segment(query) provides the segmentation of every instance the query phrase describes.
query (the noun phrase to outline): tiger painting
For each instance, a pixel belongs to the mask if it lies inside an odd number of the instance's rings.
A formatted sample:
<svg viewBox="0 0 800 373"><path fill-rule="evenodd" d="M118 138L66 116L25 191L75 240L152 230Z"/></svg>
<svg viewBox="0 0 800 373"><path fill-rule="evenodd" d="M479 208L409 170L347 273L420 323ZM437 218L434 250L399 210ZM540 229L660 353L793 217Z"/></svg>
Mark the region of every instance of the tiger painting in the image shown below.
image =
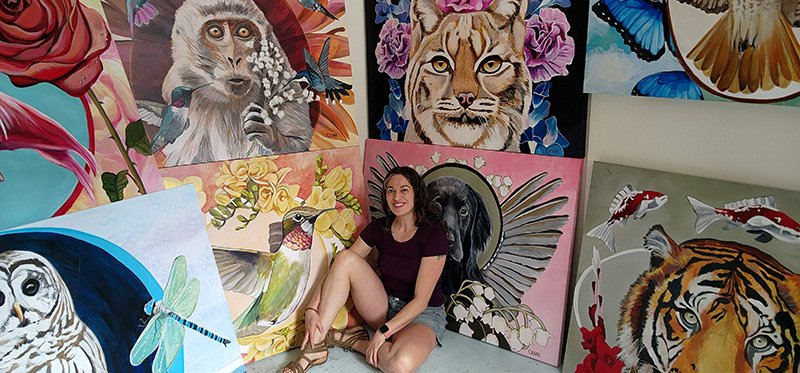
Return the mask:
<svg viewBox="0 0 800 373"><path fill-rule="evenodd" d="M411 39L405 91L409 103L406 115L411 119L403 141L496 150L519 151L521 134L527 125L527 114L532 95L533 85L524 55L526 0L496 0L485 10L468 13L443 13L433 0L413 0L411 7Z"/></svg>
<svg viewBox="0 0 800 373"><path fill-rule="evenodd" d="M631 286L621 305L617 339L622 350L619 356L629 372L798 372L800 350L800 277L760 250L737 243L705 239L690 240L677 245L658 224L645 235L645 247L652 252L650 267Z"/></svg>

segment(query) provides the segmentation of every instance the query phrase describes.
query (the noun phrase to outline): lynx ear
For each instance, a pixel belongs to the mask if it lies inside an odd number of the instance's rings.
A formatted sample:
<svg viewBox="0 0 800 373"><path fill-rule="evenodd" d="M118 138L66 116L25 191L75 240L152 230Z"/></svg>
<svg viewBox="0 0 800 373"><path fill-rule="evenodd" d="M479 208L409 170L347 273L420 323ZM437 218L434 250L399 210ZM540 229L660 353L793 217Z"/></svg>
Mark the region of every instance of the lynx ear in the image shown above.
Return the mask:
<svg viewBox="0 0 800 373"><path fill-rule="evenodd" d="M426 35L434 31L442 19L444 14L437 5L434 0L412 0L410 13L411 13L412 22L411 22L414 29L418 28L421 33L421 36Z"/></svg>
<svg viewBox="0 0 800 373"><path fill-rule="evenodd" d="M524 22L525 14L527 10L528 0L494 0L487 10L488 11L494 14L498 21L497 26L502 29L507 27L511 23L515 21Z"/></svg>

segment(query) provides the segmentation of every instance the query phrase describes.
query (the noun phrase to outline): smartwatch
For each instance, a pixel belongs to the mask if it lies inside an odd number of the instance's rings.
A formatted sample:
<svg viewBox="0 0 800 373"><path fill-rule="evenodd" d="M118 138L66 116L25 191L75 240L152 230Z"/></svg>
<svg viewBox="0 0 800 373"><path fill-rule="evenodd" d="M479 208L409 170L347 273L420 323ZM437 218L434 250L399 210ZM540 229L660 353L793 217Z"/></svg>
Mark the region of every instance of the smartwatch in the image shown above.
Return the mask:
<svg viewBox="0 0 800 373"><path fill-rule="evenodd" d="M385 324L384 324L379 327L379 332L380 332L384 335L385 339L388 339L390 337L386 334L389 332L389 327Z"/></svg>

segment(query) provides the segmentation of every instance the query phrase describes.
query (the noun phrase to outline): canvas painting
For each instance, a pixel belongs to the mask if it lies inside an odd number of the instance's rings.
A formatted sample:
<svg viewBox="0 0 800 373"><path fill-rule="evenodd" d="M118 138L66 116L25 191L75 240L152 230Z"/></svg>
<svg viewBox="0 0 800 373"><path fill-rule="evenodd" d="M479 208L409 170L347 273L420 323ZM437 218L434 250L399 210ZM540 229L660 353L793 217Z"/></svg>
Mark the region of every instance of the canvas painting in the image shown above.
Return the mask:
<svg viewBox="0 0 800 373"><path fill-rule="evenodd" d="M800 45L798 41L800 22L797 17L797 2L753 3L742 5L728 1L713 2L673 0L658 1L638 0L591 0L589 4L590 10L587 39L585 92L705 100L759 103L778 103L797 107L800 93Z"/></svg>
<svg viewBox="0 0 800 373"><path fill-rule="evenodd" d="M75 2L56 0L44 0L22 3L18 6L0 8L0 129L0 206L5 212L0 219L0 230L163 189L155 159L151 157L144 128L139 119L118 51L111 39L98 1Z"/></svg>
<svg viewBox="0 0 800 373"><path fill-rule="evenodd" d="M587 205L563 371L568 372L618 371L627 370L660 372L691 371L762 371L795 372L797 367L798 333L800 322L800 251L800 192L790 191L597 162L594 166Z"/></svg>
<svg viewBox="0 0 800 373"><path fill-rule="evenodd" d="M369 102L369 138L407 142L583 158L586 130L587 96L582 91L587 10L582 3L568 0L470 0L376 0L365 3Z"/></svg>
<svg viewBox="0 0 800 373"><path fill-rule="evenodd" d="M353 119L354 107L348 39L343 18L346 14L343 0L198 0L138 1L104 0L104 10L108 16L112 34L117 43L141 116L150 139L150 148L157 156L161 167L201 163L358 145L358 135Z"/></svg>
<svg viewBox="0 0 800 373"><path fill-rule="evenodd" d="M366 143L364 173L369 174L368 185L372 218L383 216L380 201L383 190L383 176L390 169L398 165L413 167L420 173L429 188L434 205L440 212L447 229L450 246L442 277L448 329L553 365L559 365L565 318L573 234L582 160L441 146L404 143L369 139Z"/></svg>
<svg viewBox="0 0 800 373"><path fill-rule="evenodd" d="M162 169L166 186L193 184L205 215L207 229L243 358L247 364L300 345L305 330L303 312L321 277L325 275L336 253L350 246L368 220L359 147L334 149L166 168ZM345 307L334 322L336 328L357 322Z"/></svg>
<svg viewBox="0 0 800 373"><path fill-rule="evenodd" d="M3 312L0 337L0 371L64 371L74 367L78 371L139 372L244 372L243 366L204 223L193 188L185 186L90 209L0 232L0 307Z"/></svg>

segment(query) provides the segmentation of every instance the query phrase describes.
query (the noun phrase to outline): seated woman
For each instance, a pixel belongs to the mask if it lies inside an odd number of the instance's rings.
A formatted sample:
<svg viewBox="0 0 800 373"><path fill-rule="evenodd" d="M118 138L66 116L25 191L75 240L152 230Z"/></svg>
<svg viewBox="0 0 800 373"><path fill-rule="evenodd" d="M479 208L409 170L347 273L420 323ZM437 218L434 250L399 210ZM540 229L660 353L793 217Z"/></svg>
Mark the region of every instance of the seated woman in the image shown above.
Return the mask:
<svg viewBox="0 0 800 373"><path fill-rule="evenodd" d="M398 167L389 171L385 179L382 205L388 216L373 221L366 227L351 248L340 252L326 277L318 288L305 312L306 331L299 356L284 367L284 372L303 372L312 366L324 363L327 359L329 346L339 346L365 354L368 363L386 372L409 372L418 369L441 339L445 329L444 295L440 279L448 249L448 241L435 212L431 210L424 182L416 171L408 167ZM355 307L366 322L376 330L371 340L362 326L341 331L329 329L337 313L345 303L350 295ZM366 258L375 247L378 251L377 266L381 276L375 273Z"/></svg>

